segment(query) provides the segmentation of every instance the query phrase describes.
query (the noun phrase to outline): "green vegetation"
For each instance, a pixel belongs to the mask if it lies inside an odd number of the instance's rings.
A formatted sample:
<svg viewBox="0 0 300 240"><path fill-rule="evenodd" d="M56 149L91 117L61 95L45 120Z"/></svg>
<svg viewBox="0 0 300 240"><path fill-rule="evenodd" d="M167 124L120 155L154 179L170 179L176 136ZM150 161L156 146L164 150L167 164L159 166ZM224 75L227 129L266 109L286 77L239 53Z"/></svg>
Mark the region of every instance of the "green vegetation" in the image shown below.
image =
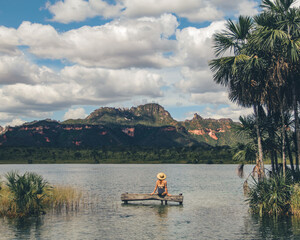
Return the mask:
<svg viewBox="0 0 300 240"><path fill-rule="evenodd" d="M218 164L225 163L237 163L232 161L232 154L229 147L190 147L166 148L120 147L85 148L37 148L32 147L28 148L24 147L0 147L0 163L4 164L37 163L113 163L199 163L210 164L214 163Z"/></svg>
<svg viewBox="0 0 300 240"><path fill-rule="evenodd" d="M285 176L287 157L288 155L293 173L299 170L300 135L298 109L300 98L300 65L300 9L291 7L296 0L263 0L261 6L263 11L254 17L240 16L237 24L228 19L226 28L221 32L214 35L214 47L216 58L209 63L214 75L215 82L228 88L230 100L244 107L253 107L254 115L244 121L250 120L253 124L252 139L256 146L257 155L256 160L260 177L264 176L264 158L266 153L270 155L272 163L272 172L278 172L279 168L277 160L278 155L282 157L283 166L282 171ZM233 56L221 57L224 53L232 50ZM295 160L292 153L294 152Z"/></svg>
<svg viewBox="0 0 300 240"><path fill-rule="evenodd" d="M65 187L57 186L53 187L48 184L48 182L43 179L43 177L35 173L31 173L27 172L22 175L17 172L12 171L5 175L6 181L0 185L0 216L15 217L36 216L41 214L45 214L47 210L54 209L60 211L64 208L69 211L74 208L78 209L80 201L82 196L81 192L69 187Z"/></svg>
<svg viewBox="0 0 300 240"><path fill-rule="evenodd" d="M177 123L165 109L161 106L157 104L151 103L128 109L125 109L105 107L96 110L92 113L85 119L69 120L63 122L63 124L91 124L95 125L102 124L107 124L130 125L138 125L155 126L176 125Z"/></svg>
<svg viewBox="0 0 300 240"><path fill-rule="evenodd" d="M227 87L229 92L229 99L241 106L253 108L255 114L240 118L241 126L237 126L238 134L249 140L243 144L239 143L234 149L234 160L248 162L256 161L256 166L253 172L257 174L259 180L254 180L253 186L250 188L248 201L252 212L262 215L266 213L273 215L286 214L290 212L297 213L299 208L299 189L297 184L300 180L299 160L300 156L300 139L299 116L298 111L300 99L300 8L293 8L294 0L262 0L261 6L262 12L252 18L247 16L240 16L236 23L231 20L227 21L226 28L221 32L214 35L214 47L216 58L209 63L214 75L215 82ZM265 173L264 163L266 158L270 158L272 167L271 173L269 177ZM222 54L232 51L232 55L223 58ZM290 170L287 165L287 159L290 164ZM281 165L279 159L283 160Z"/></svg>
<svg viewBox="0 0 300 240"><path fill-rule="evenodd" d="M249 189L247 201L249 204L250 208L253 213L257 213L261 216L268 214L276 216L290 212L291 204L292 188L291 190L292 181L291 177L285 177L282 175L274 175L273 177L265 178L261 181L256 181L253 177L254 183Z"/></svg>

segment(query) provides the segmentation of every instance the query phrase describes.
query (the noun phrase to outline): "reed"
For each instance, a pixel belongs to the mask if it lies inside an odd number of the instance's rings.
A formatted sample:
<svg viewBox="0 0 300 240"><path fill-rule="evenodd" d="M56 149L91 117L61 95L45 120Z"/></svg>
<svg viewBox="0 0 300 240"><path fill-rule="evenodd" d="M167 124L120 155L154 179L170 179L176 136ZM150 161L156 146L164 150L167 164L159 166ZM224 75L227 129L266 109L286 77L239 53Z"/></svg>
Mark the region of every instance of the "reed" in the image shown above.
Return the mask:
<svg viewBox="0 0 300 240"><path fill-rule="evenodd" d="M300 187L299 183L297 184L295 184L292 189L291 202L290 200L291 210L292 214L299 216L300 216Z"/></svg>
<svg viewBox="0 0 300 240"><path fill-rule="evenodd" d="M82 191L69 186L50 186L47 181L44 180L42 176L34 173L25 173L23 176L16 172L10 172L5 175L6 179L4 183L0 183L0 216L15 217L20 217L44 214L50 210L55 210L59 212L64 211L71 211L78 210L83 198Z"/></svg>
<svg viewBox="0 0 300 240"><path fill-rule="evenodd" d="M62 186L58 185L48 189L47 192L47 198L45 198L45 202L48 208L60 212L64 210L68 212L69 211L78 210L82 202L83 204L83 196L82 191L74 188L70 186Z"/></svg>

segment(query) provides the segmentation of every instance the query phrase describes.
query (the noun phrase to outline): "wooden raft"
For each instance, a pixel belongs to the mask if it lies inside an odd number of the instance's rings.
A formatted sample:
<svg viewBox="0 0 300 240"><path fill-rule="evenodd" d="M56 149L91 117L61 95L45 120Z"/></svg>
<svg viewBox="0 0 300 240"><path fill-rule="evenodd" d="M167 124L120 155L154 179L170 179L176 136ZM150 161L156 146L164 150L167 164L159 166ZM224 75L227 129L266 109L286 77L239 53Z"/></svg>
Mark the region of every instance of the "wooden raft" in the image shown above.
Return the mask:
<svg viewBox="0 0 300 240"><path fill-rule="evenodd" d="M178 202L181 206L183 202L183 196L182 194L176 195L166 196L162 197L157 194L152 195L150 194L138 194L128 193L125 193L121 194L121 200L126 204L130 201L136 201L155 200L160 200L161 202L161 204L162 206L164 201L166 206L167 204L168 201L173 202Z"/></svg>

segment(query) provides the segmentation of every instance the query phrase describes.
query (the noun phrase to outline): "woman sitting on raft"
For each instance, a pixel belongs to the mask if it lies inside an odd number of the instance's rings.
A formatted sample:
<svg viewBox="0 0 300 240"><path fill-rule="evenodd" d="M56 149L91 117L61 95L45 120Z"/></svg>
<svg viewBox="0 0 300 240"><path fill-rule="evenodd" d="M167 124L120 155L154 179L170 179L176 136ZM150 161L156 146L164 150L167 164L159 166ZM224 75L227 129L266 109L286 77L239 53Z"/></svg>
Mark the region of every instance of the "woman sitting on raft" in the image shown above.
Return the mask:
<svg viewBox="0 0 300 240"><path fill-rule="evenodd" d="M151 195L155 194L155 193L157 189L158 195L164 196L166 195L168 196L172 196L168 193L167 186L167 181L165 180L166 178L166 174L162 173L158 173L157 176L158 180L156 181L156 185L154 190L151 194Z"/></svg>

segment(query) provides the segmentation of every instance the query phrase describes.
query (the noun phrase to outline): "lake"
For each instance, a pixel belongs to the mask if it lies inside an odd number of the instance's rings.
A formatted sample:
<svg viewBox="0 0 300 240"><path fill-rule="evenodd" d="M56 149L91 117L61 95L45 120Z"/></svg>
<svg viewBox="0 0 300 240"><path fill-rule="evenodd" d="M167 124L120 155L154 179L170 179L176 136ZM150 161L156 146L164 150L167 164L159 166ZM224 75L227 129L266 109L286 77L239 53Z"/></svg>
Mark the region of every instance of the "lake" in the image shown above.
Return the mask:
<svg viewBox="0 0 300 240"><path fill-rule="evenodd" d="M52 184L70 185L84 190L88 205L77 212L61 213L49 213L41 217L22 220L12 220L0 218L0 239L121 239L237 239L300 239L300 219L289 217L284 217L277 220L270 218L261 218L249 215L242 188L244 180L237 177L235 172L237 165L195 165L157 164L149 165L109 164L105 165L87 164L33 165L0 165L0 175L12 170L18 170L22 173L29 171L39 173ZM137 193L151 193L155 185L157 172L164 172L167 176L169 194L176 194L183 193L184 197L183 207L176 203L170 203L166 206L160 205L160 201L137 202L126 205L122 204L120 197L122 192ZM245 166L245 172L249 173L252 166Z"/></svg>

